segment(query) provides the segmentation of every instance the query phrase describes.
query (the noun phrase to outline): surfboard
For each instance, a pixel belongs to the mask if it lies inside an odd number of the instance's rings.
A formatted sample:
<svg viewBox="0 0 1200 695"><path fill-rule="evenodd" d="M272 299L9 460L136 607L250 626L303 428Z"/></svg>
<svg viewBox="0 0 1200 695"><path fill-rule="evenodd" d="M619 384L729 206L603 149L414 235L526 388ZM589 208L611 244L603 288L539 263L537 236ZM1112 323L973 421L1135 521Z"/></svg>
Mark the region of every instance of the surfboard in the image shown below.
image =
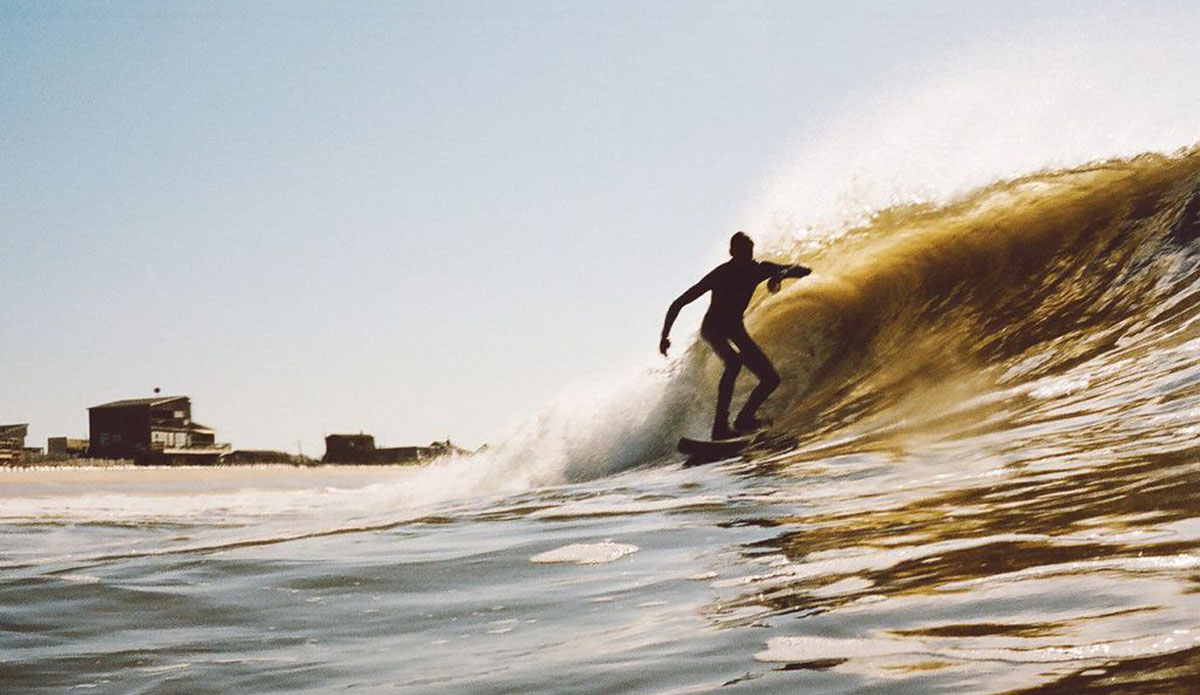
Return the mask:
<svg viewBox="0 0 1200 695"><path fill-rule="evenodd" d="M684 465L690 466L713 462L729 458L739 453L758 439L757 433L734 438L714 441L694 439L686 437L681 438L677 445L677 450L689 457Z"/></svg>

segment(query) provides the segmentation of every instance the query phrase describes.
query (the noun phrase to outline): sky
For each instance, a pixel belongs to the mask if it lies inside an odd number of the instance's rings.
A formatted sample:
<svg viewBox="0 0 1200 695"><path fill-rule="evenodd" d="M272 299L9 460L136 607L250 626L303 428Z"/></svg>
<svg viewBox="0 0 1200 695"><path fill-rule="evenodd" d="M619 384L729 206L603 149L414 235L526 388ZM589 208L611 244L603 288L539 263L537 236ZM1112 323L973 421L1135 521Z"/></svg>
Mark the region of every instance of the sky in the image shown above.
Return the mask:
<svg viewBox="0 0 1200 695"><path fill-rule="evenodd" d="M1101 18L1118 5L1089 2L984 2L918 0L902 2L16 2L0 0L0 284L6 319L0 331L0 423L29 422L31 447L51 436L87 437L87 406L162 392L192 396L194 417L236 448L271 448L320 456L325 433L364 431L391 447L448 438L471 448L497 439L569 388L586 388L659 363L656 346L666 305L721 257L726 238L745 221L770 172L786 164L794 143L868 92L897 89L982 44L1017 44L1031 32ZM693 308L676 327L676 346L700 316ZM1136 11L1151 17L1176 3L1139 3Z"/></svg>

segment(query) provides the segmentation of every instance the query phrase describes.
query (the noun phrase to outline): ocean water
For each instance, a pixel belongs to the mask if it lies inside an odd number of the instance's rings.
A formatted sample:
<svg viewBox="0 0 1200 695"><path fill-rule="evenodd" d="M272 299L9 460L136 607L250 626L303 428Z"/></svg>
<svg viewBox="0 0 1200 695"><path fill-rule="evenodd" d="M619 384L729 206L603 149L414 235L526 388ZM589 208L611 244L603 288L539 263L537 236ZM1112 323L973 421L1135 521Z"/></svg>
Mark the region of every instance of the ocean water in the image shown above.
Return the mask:
<svg viewBox="0 0 1200 695"><path fill-rule="evenodd" d="M668 367L542 412L508 440L480 454L421 467L0 470L0 684L4 693L377 693L699 693L1200 693L1200 152L1107 160L999 180L946 201L897 204L819 240L798 234L770 251L817 267L815 276L754 300L747 323L786 378L767 408L776 421L768 444L733 460L687 468L672 446L680 435L704 432L720 365L699 345L685 350Z"/></svg>

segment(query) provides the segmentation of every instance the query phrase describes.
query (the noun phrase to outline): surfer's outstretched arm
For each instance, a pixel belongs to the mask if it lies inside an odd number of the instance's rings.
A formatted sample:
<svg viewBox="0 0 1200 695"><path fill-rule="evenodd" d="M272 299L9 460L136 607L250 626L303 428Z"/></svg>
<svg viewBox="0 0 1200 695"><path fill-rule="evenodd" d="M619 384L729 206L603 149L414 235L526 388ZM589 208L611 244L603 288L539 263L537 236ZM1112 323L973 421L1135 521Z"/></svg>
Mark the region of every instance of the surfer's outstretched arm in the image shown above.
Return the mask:
<svg viewBox="0 0 1200 695"><path fill-rule="evenodd" d="M660 341L659 350L665 356L670 345L669 334L672 326L682 308L698 298L711 289L710 274L691 287L672 302L666 315Z"/></svg>

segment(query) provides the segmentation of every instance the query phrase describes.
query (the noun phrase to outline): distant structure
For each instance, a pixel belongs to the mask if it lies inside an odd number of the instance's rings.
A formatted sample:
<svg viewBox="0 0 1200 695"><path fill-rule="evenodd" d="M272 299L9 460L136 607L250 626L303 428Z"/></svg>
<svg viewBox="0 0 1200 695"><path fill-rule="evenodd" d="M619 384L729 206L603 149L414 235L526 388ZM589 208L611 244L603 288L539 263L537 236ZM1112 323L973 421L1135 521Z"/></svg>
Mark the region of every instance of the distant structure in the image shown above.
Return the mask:
<svg viewBox="0 0 1200 695"><path fill-rule="evenodd" d="M323 463L350 463L363 464L374 463L376 449L373 435L359 434L333 434L325 437L326 453L322 459Z"/></svg>
<svg viewBox="0 0 1200 695"><path fill-rule="evenodd" d="M89 408L89 437L88 456L94 458L131 459L140 464L170 465L175 464L214 464L231 449L229 444L215 442L215 431L192 421L190 399L186 396L157 396L151 398L120 400Z"/></svg>
<svg viewBox="0 0 1200 695"><path fill-rule="evenodd" d="M353 464L419 464L452 454L464 454L468 452L452 444L449 439L442 441L436 441L427 446L376 448L373 435L360 434L336 434L325 436L326 450L322 463Z"/></svg>
<svg viewBox="0 0 1200 695"><path fill-rule="evenodd" d="M0 425L0 465L16 462L24 458L26 454L25 439L28 433L28 423L20 424Z"/></svg>
<svg viewBox="0 0 1200 695"><path fill-rule="evenodd" d="M75 458L81 458L87 455L89 444L88 439L80 439L65 437L50 437L47 441L47 445L46 454L49 459L60 460Z"/></svg>

